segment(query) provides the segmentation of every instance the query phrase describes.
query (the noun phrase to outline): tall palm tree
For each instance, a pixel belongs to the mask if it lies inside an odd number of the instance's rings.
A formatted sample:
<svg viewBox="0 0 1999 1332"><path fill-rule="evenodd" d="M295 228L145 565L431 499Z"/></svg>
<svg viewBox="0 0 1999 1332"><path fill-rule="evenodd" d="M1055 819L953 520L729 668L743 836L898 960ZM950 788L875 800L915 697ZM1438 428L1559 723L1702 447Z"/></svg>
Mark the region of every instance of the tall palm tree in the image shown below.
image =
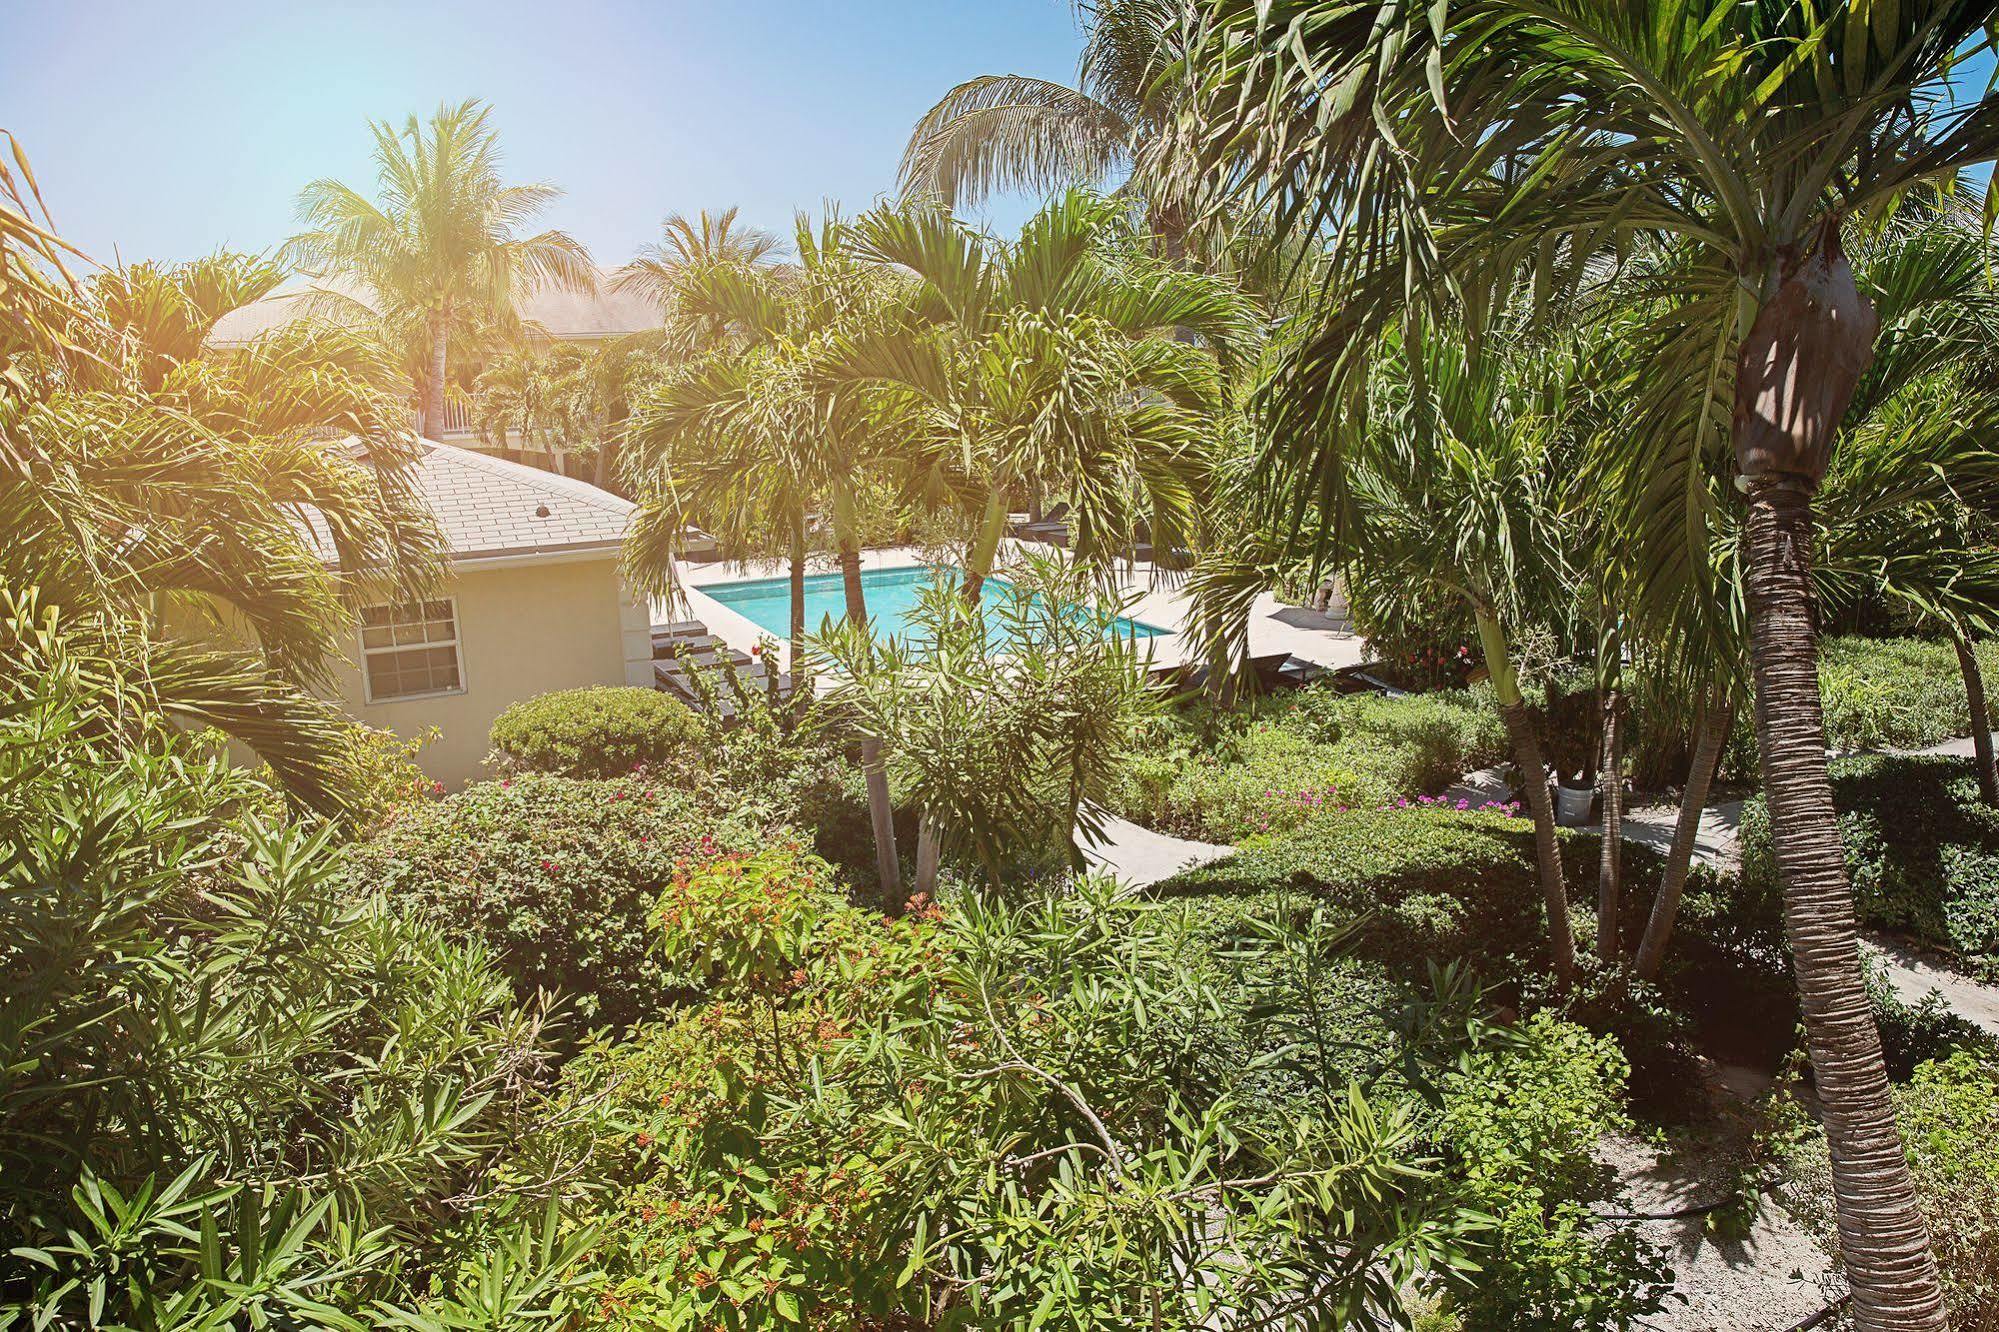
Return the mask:
<svg viewBox="0 0 1999 1332"><path fill-rule="evenodd" d="M590 291L597 277L585 248L556 229L522 236L525 225L561 193L547 184L507 185L501 180L498 140L487 107L473 99L454 106L443 105L424 123L412 115L399 131L386 122L371 122L379 197L373 200L331 178L312 182L300 193L299 217L306 229L282 246L279 259L321 277L345 277L362 288L358 299L376 314L422 326L431 359L421 384L423 430L433 435L442 428L452 337L483 320L503 330L518 323L515 302L541 284Z"/></svg>
<svg viewBox="0 0 1999 1332"><path fill-rule="evenodd" d="M1813 582L1821 601L1834 607L1882 597L1969 648L1968 635L1990 630L1991 559L1967 532L1971 503L1983 503L1991 484L1994 399L1985 366L1999 316L1999 302L1986 278L1986 241L1972 201L1939 208L1920 199L1887 223L1867 230L1857 248L1856 279L1883 321L1877 354L1846 413L1815 505L1817 526ZM1666 415L1637 421L1637 428L1686 443L1663 460L1633 456L1619 437L1604 436L1610 540L1649 572L1631 585L1630 609L1679 696L1696 701L1694 752L1663 879L1633 967L1640 977L1656 976L1673 927L1709 782L1733 724L1737 688L1748 654L1740 555L1741 518L1724 493L1731 449L1725 424L1711 420L1704 436ZM1641 273L1633 282L1612 282L1605 299L1621 301L1626 384L1641 384L1688 329L1684 308L1652 309L1651 280Z"/></svg>
<svg viewBox="0 0 1999 1332"><path fill-rule="evenodd" d="M727 330L728 342L665 386L632 430L628 469L640 492L626 560L643 583L671 595L675 549L691 517L722 518L725 534L740 534L754 521L783 532L792 569L793 667L802 665L804 566L808 514L827 513L843 579L848 621L864 627L868 616L861 574L861 499L881 453L890 443L829 367L836 350L880 325L896 311L894 275L856 254L846 222L832 215L816 228L801 213L795 225L796 265L781 271L738 261L700 265L683 276L675 296L690 316ZM900 899L900 876L887 775L878 739L868 737L861 744L883 899Z"/></svg>
<svg viewBox="0 0 1999 1332"><path fill-rule="evenodd" d="M1015 191L1048 195L1073 187L1117 188L1142 202L1166 257L1177 258L1185 247L1188 216L1162 160L1174 145L1171 120L1178 107L1177 86L1162 77L1180 55L1195 7L1182 0L1077 0L1077 16L1088 28L1076 87L1022 75L982 75L956 85L917 121L904 152L899 175L905 197L938 199L945 207L980 204L993 195Z"/></svg>
<svg viewBox="0 0 1999 1332"><path fill-rule="evenodd" d="M1506 357L1496 345L1475 353L1442 330L1417 328L1390 338L1415 342L1388 349L1367 412L1352 419L1350 520L1337 555L1359 600L1381 602L1436 595L1460 602L1473 617L1491 689L1510 742L1523 796L1532 815L1554 983L1565 989L1574 978L1575 956L1565 877L1537 724L1522 692L1514 642L1550 606L1571 596L1575 575L1566 563L1559 475L1573 369L1561 356L1540 351Z"/></svg>
<svg viewBox="0 0 1999 1332"><path fill-rule="evenodd" d="M906 292L906 318L850 344L843 372L868 388L884 427L907 441L920 488L952 497L976 524L966 561L965 596L974 603L993 568L1013 496L1045 488L1071 496L1076 553L1085 564L1103 567L1125 551L1142 521L1161 546L1182 542L1193 527L1196 491L1208 460L1222 392L1216 350L1233 355L1248 333L1247 307L1223 282L1149 259L1135 250L1119 210L1101 197L1074 189L1052 201L1024 226L1017 243L1002 247L970 233L941 209L925 205L884 206L855 220L856 244L871 258L909 270L919 281Z"/></svg>
<svg viewBox="0 0 1999 1332"><path fill-rule="evenodd" d="M1373 343L1354 331L1401 320L1410 301L1460 308L1479 326L1499 276L1531 265L1543 290L1595 263L1620 261L1637 238L1673 238L1694 252L1676 271L1674 304L1699 313L1681 356L1656 366L1646 394L1728 417L1737 484L1746 502L1744 576L1760 756L1810 1054L1825 1109L1839 1228L1860 1328L1941 1328L1944 1316L1936 1269L1896 1129L1881 1048L1862 981L1854 911L1827 780L1812 601L1813 494L1825 476L1833 434L1872 358L1880 318L1856 285L1845 252L1846 223L1999 151L1999 96L1953 99L1949 81L1957 60L1984 41L1991 7L1954 0L1884 5L1842 0L1826 5L1629 4L1619 0L1484 0L1383 11L1325 0L1212 0L1210 22L1186 68L1207 180L1267 203L1280 231L1338 234L1337 313L1300 346L1272 393L1271 433L1292 467L1339 486L1337 457L1308 443L1364 377ZM1672 441L1636 437L1632 448L1665 453Z"/></svg>

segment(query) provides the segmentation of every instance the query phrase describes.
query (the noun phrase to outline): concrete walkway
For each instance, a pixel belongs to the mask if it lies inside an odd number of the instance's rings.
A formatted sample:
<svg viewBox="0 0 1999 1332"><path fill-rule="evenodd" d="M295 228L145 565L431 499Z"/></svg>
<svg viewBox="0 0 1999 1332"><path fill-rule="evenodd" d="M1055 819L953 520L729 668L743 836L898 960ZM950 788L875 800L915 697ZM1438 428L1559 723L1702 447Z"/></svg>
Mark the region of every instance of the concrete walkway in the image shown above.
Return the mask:
<svg viewBox="0 0 1999 1332"><path fill-rule="evenodd" d="M1084 857L1094 871L1106 875L1131 888L1149 887L1186 869L1233 855L1235 848L1174 837L1149 830L1120 817L1103 812L1101 816L1104 835L1098 842L1084 846Z"/></svg>
<svg viewBox="0 0 1999 1332"><path fill-rule="evenodd" d="M1935 992L1950 1010L1994 1036L1999 1038L1999 988L1964 975L1944 958L1878 932L1862 930L1862 949L1879 963L1890 986L1905 1003L1920 1004ZM1703 812L1694 852L1696 859L1720 866L1739 868L1741 851L1739 835L1744 801L1736 800L1709 805ZM1669 847L1678 816L1677 805L1653 805L1626 811L1624 830L1626 838L1665 851ZM1969 757L1974 750L1970 736L1916 750L1890 750L1895 753Z"/></svg>

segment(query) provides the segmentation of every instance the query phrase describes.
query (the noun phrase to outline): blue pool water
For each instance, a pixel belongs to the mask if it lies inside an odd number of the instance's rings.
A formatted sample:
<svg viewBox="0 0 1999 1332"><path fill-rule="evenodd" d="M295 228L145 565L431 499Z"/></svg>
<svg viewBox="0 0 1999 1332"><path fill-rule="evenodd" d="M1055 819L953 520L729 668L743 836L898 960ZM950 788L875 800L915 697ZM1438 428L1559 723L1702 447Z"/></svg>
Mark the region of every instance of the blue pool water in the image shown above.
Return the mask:
<svg viewBox="0 0 1999 1332"><path fill-rule="evenodd" d="M958 569L911 565L903 568L864 570L861 576L869 619L895 636L910 632L910 616L919 603L921 591L941 572L955 583L960 576ZM788 636L790 620L790 585L788 577L701 585L699 590L778 639ZM845 596L840 573L809 575L805 580L805 621L809 631L817 631L827 618L836 622L845 618ZM1169 632L1156 626L1119 617L1112 628L1119 637L1148 638ZM988 577L983 605L995 634L1000 627L991 619L994 601L1011 590L1004 580Z"/></svg>

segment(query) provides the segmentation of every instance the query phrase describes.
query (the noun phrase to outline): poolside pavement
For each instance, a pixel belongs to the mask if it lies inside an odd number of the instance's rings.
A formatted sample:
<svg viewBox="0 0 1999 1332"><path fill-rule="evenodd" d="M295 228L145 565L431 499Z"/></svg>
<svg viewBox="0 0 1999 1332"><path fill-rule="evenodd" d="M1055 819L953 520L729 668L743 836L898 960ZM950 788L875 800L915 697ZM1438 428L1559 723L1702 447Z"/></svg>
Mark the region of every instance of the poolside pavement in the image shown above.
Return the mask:
<svg viewBox="0 0 1999 1332"><path fill-rule="evenodd" d="M1283 603L1267 592L1255 599L1249 626L1250 655L1260 658L1287 654L1328 670L1358 664L1366 658L1365 642L1342 618ZM771 635L703 590L716 584L787 576L788 565L774 561L696 563L677 560L675 571L683 593L680 604L655 601L651 614L655 625L696 618L732 648L747 651ZM1168 631L1143 643L1152 653L1155 667L1175 666L1199 660L1198 643L1182 632L1189 622L1190 605L1185 590L1186 572L1160 569L1142 560L1118 565L1117 580L1121 593L1132 601L1122 614ZM862 554L862 569L901 569L936 561L938 553L908 546L869 550ZM1001 550L1000 571L1026 549L1045 554L1054 548L1008 541ZM833 572L832 556L817 556L807 571L812 574ZM782 670L791 669L789 644L779 635L776 650Z"/></svg>

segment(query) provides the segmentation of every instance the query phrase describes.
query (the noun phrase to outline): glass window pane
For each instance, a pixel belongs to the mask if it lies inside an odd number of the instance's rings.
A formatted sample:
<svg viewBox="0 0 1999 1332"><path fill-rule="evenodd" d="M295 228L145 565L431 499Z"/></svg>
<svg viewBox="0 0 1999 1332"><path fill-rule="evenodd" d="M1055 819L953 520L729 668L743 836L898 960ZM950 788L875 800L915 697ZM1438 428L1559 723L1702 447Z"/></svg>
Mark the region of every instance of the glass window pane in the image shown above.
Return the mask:
<svg viewBox="0 0 1999 1332"><path fill-rule="evenodd" d="M421 624L399 623L394 628L395 643L399 645L421 643L423 640Z"/></svg>
<svg viewBox="0 0 1999 1332"><path fill-rule="evenodd" d="M391 631L385 627L368 627L363 630L363 643L366 648L381 648L391 646L393 640Z"/></svg>

